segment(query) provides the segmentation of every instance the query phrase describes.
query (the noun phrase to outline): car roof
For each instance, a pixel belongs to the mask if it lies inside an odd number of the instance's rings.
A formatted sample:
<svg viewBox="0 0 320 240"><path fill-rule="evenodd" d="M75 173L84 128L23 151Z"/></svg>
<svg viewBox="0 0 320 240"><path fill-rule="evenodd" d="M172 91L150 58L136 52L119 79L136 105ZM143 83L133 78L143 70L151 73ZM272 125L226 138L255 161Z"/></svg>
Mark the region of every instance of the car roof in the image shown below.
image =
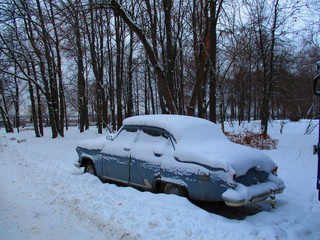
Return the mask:
<svg viewBox="0 0 320 240"><path fill-rule="evenodd" d="M123 121L123 125L132 125L145 126L156 127L161 128L169 132L178 142L182 139L194 138L203 139L203 137L212 136L219 137L223 136L222 132L219 126L207 120L195 117L180 115L157 114L155 115L141 115L127 118Z"/></svg>

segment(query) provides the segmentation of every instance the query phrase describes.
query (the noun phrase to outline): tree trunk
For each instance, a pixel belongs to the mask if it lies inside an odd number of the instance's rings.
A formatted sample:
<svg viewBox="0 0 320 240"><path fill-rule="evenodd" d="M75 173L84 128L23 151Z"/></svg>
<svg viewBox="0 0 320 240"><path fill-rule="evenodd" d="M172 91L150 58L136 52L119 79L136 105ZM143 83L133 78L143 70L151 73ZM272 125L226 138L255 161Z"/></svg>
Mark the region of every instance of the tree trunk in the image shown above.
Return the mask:
<svg viewBox="0 0 320 240"><path fill-rule="evenodd" d="M121 42L123 41L122 36L123 35L122 30L121 22L119 17L116 17L115 21L116 43L116 91L117 111L117 130L118 128L119 130L122 125L123 116L122 109L123 111L122 100L123 85L122 70L122 58L123 50Z"/></svg>
<svg viewBox="0 0 320 240"><path fill-rule="evenodd" d="M55 14L53 10L53 5L52 0L49 0L51 24L52 24L54 35L53 40L54 38L54 44L56 55L56 64L54 58L53 60L53 64L55 67L55 91L54 91L57 96L56 98L57 104L56 103L57 111L56 116L57 122L57 126L59 134L63 137L64 135L64 131L65 109L65 102L64 89L62 71L61 55L60 50L60 42L56 23L55 18Z"/></svg>
<svg viewBox="0 0 320 240"><path fill-rule="evenodd" d="M33 87L31 81L28 82L29 88L29 92L31 104L31 108L33 121L34 125L35 135L37 137L41 137L39 130L38 121L36 110L36 106L35 102L34 93Z"/></svg>
<svg viewBox="0 0 320 240"><path fill-rule="evenodd" d="M129 47L128 66L128 87L127 104L127 117L129 117L133 116L133 33L130 29L130 40Z"/></svg>
<svg viewBox="0 0 320 240"><path fill-rule="evenodd" d="M50 119L50 123L52 131L52 138L56 138L58 136L59 128L58 130L59 124L59 104L57 86L57 80L54 74L53 67L53 60L51 54L49 39L50 39L49 33L47 32L43 14L42 11L40 1L36 0L38 11L41 30L41 40L43 41L44 51L44 55L46 59L46 63L48 75L48 81L46 80L45 67L43 62L42 65L42 77L45 83L46 87L46 97L48 104L48 108Z"/></svg>
<svg viewBox="0 0 320 240"><path fill-rule="evenodd" d="M8 113L6 99L4 91L3 84L2 80L0 78L0 93L2 98L3 108L0 104L0 110L1 114L5 127L7 133L13 133L14 131L11 120L10 119Z"/></svg>
<svg viewBox="0 0 320 240"><path fill-rule="evenodd" d="M156 55L141 29L135 24L121 5L119 5L118 1L114 0L111 0L110 2L113 10L116 16L120 16L123 20L129 27L139 38L144 47L146 52L153 67L157 76L158 80L159 92L159 96L163 96L163 98L165 102L166 107L170 113L175 114L177 113L177 109L174 103L174 101L171 93L168 86L165 75L164 71L161 68Z"/></svg>
<svg viewBox="0 0 320 240"><path fill-rule="evenodd" d="M264 135L267 135L268 127L268 122L270 114L269 109L270 100L273 82L274 80L273 71L274 73L274 51L276 38L275 37L275 33L277 25L278 13L278 8L279 0L276 0L274 7L273 25L271 29L271 43L269 60L268 73L267 70L264 74L265 79L264 86L263 96L261 108L261 125L262 131ZM260 36L262 37L262 33Z"/></svg>
<svg viewBox="0 0 320 240"><path fill-rule="evenodd" d="M8 114L5 111L2 106L0 106L0 110L3 121L5 126L6 132L7 133L13 133L14 131L11 121Z"/></svg>
<svg viewBox="0 0 320 240"><path fill-rule="evenodd" d="M15 115L15 119L14 124L17 129L18 134L19 133L20 119L20 99L19 86L18 81L16 76L14 76L15 92L13 97L14 101ZM17 74L16 68L17 68L15 63L15 74Z"/></svg>
<svg viewBox="0 0 320 240"><path fill-rule="evenodd" d="M28 81L29 93L31 104L32 117L34 126L35 136L37 137L41 137L41 135L39 129L38 117L37 114L36 103L34 95L34 89L32 83L32 81ZM29 77L30 76L32 71L34 75L35 75L34 69L34 63L35 62L31 61L31 65L32 69L30 69L30 65L26 62L27 69ZM35 82L37 78L35 77Z"/></svg>
<svg viewBox="0 0 320 240"><path fill-rule="evenodd" d="M86 84L84 74L83 51L83 47L81 41L81 37L79 19L79 15L77 9L74 14L74 29L76 41L77 57L77 85L78 93L77 91L78 101L79 123L79 128L80 132L84 132L85 129L87 129L88 113L88 106L86 92Z"/></svg>
<svg viewBox="0 0 320 240"><path fill-rule="evenodd" d="M210 56L209 58L210 64L210 83L209 90L210 94L209 113L209 120L215 123L216 123L216 101L217 103L216 97L216 93L217 71L217 28L218 20L222 6L223 0L215 0L210 2L210 25L209 29L210 39L210 48L209 52Z"/></svg>

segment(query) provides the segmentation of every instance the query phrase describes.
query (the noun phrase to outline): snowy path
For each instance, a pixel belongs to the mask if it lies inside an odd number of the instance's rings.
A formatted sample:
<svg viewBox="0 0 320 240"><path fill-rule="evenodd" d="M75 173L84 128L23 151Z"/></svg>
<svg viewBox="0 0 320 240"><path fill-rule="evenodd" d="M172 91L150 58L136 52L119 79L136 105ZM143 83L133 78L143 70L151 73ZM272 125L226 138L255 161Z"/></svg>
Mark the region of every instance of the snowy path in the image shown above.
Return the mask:
<svg viewBox="0 0 320 240"><path fill-rule="evenodd" d="M0 134L0 240L7 240L64 239L68 240L83 239L147 239L230 239L234 240L241 239L270 240L268 239L320 240L320 202L318 202L315 188L316 158L311 152L312 146L317 140L316 133L312 135L302 135L306 125L302 121L299 125L287 124L283 135L278 134L278 125L274 124L272 136L280 140L278 150L266 151L279 165L279 175L285 180L287 187L286 191L278 197L278 205L276 209L267 208L242 220L230 219L208 212L194 205L184 198L146 192L141 192L129 187L119 187L113 184L102 184L98 179L75 168L72 163L76 160L75 146L78 139L93 138L98 136L93 129L81 135L75 129L71 129L66 133L66 137L51 140L49 130L44 138L35 138L32 131L25 131L18 134ZM19 144L15 141L8 139L12 137L19 139L25 138L27 141Z"/></svg>
<svg viewBox="0 0 320 240"><path fill-rule="evenodd" d="M66 199L67 195L62 192L73 185L65 184L59 173L55 172L54 163L50 163L50 156L54 156L54 150L49 150L53 146L45 146L40 144L34 149L28 148L21 152L31 152L30 157L35 153L40 156L24 158L17 151L16 146L9 145L10 143L16 145L15 141L8 141L3 135L0 139L0 203L0 240L20 240L37 239L41 240L46 239L77 239L81 240L92 239L120 239L123 233L106 228L102 229L85 214L82 209L77 208L77 199ZM80 170L73 168L73 175L78 175L82 174ZM49 162L42 161L49 158ZM94 177L92 181L98 181ZM47 165L48 169L44 169Z"/></svg>
<svg viewBox="0 0 320 240"><path fill-rule="evenodd" d="M85 226L70 214L64 214L65 209L56 205L52 207L53 203L48 203L48 198L43 199L43 196L33 184L33 177L31 182L25 175L32 175L34 169L9 146L5 145L2 138L0 145L0 161L1 165L0 172L1 179L0 190L0 239L6 240L15 239L20 240L49 239L70 239L71 236L77 236L78 240L97 239L97 234L90 231L90 229L81 229ZM6 161L9 155L11 161Z"/></svg>

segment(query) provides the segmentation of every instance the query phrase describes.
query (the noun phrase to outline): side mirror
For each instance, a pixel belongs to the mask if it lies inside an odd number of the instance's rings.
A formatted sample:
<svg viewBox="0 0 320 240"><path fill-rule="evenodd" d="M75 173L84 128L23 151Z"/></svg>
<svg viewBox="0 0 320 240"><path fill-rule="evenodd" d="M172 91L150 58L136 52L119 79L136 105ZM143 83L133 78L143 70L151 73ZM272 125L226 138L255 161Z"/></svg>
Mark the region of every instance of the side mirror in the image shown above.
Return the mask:
<svg viewBox="0 0 320 240"><path fill-rule="evenodd" d="M114 134L107 134L106 137L106 139L112 141L114 136Z"/></svg>

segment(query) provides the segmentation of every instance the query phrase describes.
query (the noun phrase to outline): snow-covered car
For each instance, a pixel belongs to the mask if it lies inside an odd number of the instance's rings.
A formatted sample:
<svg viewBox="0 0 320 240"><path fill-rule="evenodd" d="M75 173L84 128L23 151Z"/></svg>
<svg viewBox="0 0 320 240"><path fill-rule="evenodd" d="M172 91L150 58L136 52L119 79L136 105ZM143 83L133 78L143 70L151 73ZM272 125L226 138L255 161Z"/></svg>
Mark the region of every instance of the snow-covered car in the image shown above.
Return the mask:
<svg viewBox="0 0 320 240"><path fill-rule="evenodd" d="M240 206L265 200L274 194L283 192L285 184L277 175L277 165L266 155L258 150L232 143L225 137L218 125L206 120L194 117L171 115L147 115L127 118L123 122L123 127L114 135L110 135L96 139L80 141L76 149L79 157L78 161L75 165L79 167L84 167L84 171L96 175L103 181L112 181L150 191L185 196L191 199L209 201L223 201L230 206Z"/></svg>

